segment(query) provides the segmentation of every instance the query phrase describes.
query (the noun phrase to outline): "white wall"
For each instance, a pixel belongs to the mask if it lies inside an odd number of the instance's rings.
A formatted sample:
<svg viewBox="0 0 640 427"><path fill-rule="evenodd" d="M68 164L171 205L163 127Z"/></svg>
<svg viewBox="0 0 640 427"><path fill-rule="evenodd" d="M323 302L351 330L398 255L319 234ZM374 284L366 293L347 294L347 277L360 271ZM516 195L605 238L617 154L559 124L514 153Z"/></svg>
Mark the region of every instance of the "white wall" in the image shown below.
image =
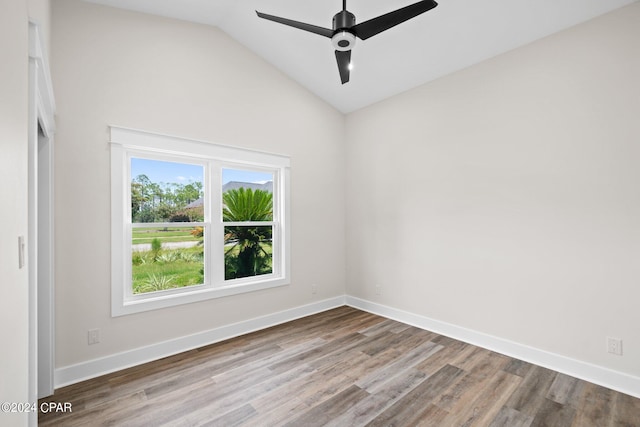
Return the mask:
<svg viewBox="0 0 640 427"><path fill-rule="evenodd" d="M47 26L49 22L48 0L21 0L0 3L0 183L0 198L1 202L0 221L4 230L0 235L0 334L3 342L0 354L0 402L28 402L29 397L28 390L28 264L19 270L18 253L18 236L24 236L26 243L28 239L28 169L27 164L28 142L28 23L30 17ZM0 424L4 426L27 425L27 413L0 413ZM25 247L25 255L29 249Z"/></svg>
<svg viewBox="0 0 640 427"><path fill-rule="evenodd" d="M0 199L2 203L0 211L0 223L4 229L0 236L0 335L3 341L0 353L0 402L24 402L28 400L27 380L28 370L28 286L27 266L18 269L18 235L27 236L27 136L28 100L28 34L27 1L0 2L0 97L0 189ZM10 414L0 413L0 425L26 425L27 419L26 414Z"/></svg>
<svg viewBox="0 0 640 427"><path fill-rule="evenodd" d="M57 0L53 5L51 62L57 104L56 173L56 364L61 368L178 338L347 293L354 296L639 377L640 349L637 276L640 271L639 182L640 90L639 34L640 4L633 5L382 102L344 117L215 28L103 7L74 0ZM291 286L117 318L110 318L109 159L107 126L113 124L292 155L293 281ZM624 357L605 353L605 336L624 338ZM86 332L100 327L102 343L88 347ZM318 295L311 295L311 283L319 284Z"/></svg>
<svg viewBox="0 0 640 427"><path fill-rule="evenodd" d="M635 4L420 87L347 116L347 257L347 294L639 377L640 375L640 311L637 306L640 299L640 83L640 4ZM624 357L616 357L605 352L605 336L623 338Z"/></svg>
<svg viewBox="0 0 640 427"><path fill-rule="evenodd" d="M345 117L215 28L115 9L73 0L60 0L53 3L52 46L51 65L57 104L56 167L56 364L59 368L189 335L344 294L346 274L344 232L345 215L343 142ZM110 172L107 126L111 124L289 155L292 163L292 282L289 286L116 318L110 317ZM101 343L87 346L87 329L100 328ZM312 296L311 283L318 284L318 293Z"/></svg>
<svg viewBox="0 0 640 427"><path fill-rule="evenodd" d="M51 50L51 7L50 0L28 0L28 12L29 18L38 24L40 33L43 40L44 49L48 55Z"/></svg>

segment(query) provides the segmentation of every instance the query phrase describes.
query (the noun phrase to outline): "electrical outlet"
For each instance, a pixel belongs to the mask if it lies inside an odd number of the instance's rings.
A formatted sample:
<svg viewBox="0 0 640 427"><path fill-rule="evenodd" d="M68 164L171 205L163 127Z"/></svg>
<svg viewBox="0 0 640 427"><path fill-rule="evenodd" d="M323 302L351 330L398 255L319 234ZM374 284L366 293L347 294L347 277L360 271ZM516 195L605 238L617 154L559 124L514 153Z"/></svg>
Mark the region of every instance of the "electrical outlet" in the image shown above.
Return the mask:
<svg viewBox="0 0 640 427"><path fill-rule="evenodd" d="M620 356L622 356L622 340L617 338L607 337L607 352L613 354Z"/></svg>
<svg viewBox="0 0 640 427"><path fill-rule="evenodd" d="M317 286L316 284L312 284L311 287L312 294L317 294Z"/></svg>
<svg viewBox="0 0 640 427"><path fill-rule="evenodd" d="M91 345L99 343L100 341L99 329L93 329L88 331L88 344Z"/></svg>

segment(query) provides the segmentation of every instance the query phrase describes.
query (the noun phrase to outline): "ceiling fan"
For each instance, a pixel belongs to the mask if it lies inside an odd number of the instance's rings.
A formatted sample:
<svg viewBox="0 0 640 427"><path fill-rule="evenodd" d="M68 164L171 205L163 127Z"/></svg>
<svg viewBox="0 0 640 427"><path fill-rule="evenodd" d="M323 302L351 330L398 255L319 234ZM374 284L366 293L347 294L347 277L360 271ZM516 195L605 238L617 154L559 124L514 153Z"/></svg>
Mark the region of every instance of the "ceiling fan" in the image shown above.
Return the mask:
<svg viewBox="0 0 640 427"><path fill-rule="evenodd" d="M434 0L424 0L385 14L356 25L355 15L346 10L346 0L343 0L343 9L333 17L333 29L325 28L263 13L256 11L258 17L307 31L330 38L335 49L335 53L342 85L349 81L351 66L351 50L354 46L356 37L365 40L371 37L432 9L438 5Z"/></svg>

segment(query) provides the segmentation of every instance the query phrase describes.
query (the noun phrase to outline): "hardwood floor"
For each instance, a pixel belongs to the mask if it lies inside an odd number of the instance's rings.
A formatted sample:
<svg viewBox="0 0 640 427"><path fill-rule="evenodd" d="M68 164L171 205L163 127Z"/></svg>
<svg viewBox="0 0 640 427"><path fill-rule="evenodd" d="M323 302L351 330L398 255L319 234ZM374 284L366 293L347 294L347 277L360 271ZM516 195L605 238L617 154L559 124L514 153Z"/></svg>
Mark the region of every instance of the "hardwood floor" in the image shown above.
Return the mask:
<svg viewBox="0 0 640 427"><path fill-rule="evenodd" d="M640 426L640 399L636 398L455 340L348 307L333 310L63 388L42 402L71 402L73 413L40 413L40 426L162 426L370 426L595 426Z"/></svg>

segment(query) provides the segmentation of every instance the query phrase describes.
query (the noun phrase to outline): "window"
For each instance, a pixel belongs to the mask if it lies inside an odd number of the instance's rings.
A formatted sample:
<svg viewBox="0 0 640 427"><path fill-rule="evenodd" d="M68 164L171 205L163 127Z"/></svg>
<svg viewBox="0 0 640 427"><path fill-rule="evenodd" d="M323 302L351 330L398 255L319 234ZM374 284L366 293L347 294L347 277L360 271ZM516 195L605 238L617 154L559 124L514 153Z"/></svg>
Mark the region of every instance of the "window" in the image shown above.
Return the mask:
<svg viewBox="0 0 640 427"><path fill-rule="evenodd" d="M289 158L284 156L119 128L111 127L112 231L112 315L117 316L289 284L289 255L288 198Z"/></svg>
<svg viewBox="0 0 640 427"><path fill-rule="evenodd" d="M273 188L274 176L273 172L232 168L222 168L222 219L224 224L225 280L230 280L269 274L273 273L273 231L275 226L273 205Z"/></svg>

